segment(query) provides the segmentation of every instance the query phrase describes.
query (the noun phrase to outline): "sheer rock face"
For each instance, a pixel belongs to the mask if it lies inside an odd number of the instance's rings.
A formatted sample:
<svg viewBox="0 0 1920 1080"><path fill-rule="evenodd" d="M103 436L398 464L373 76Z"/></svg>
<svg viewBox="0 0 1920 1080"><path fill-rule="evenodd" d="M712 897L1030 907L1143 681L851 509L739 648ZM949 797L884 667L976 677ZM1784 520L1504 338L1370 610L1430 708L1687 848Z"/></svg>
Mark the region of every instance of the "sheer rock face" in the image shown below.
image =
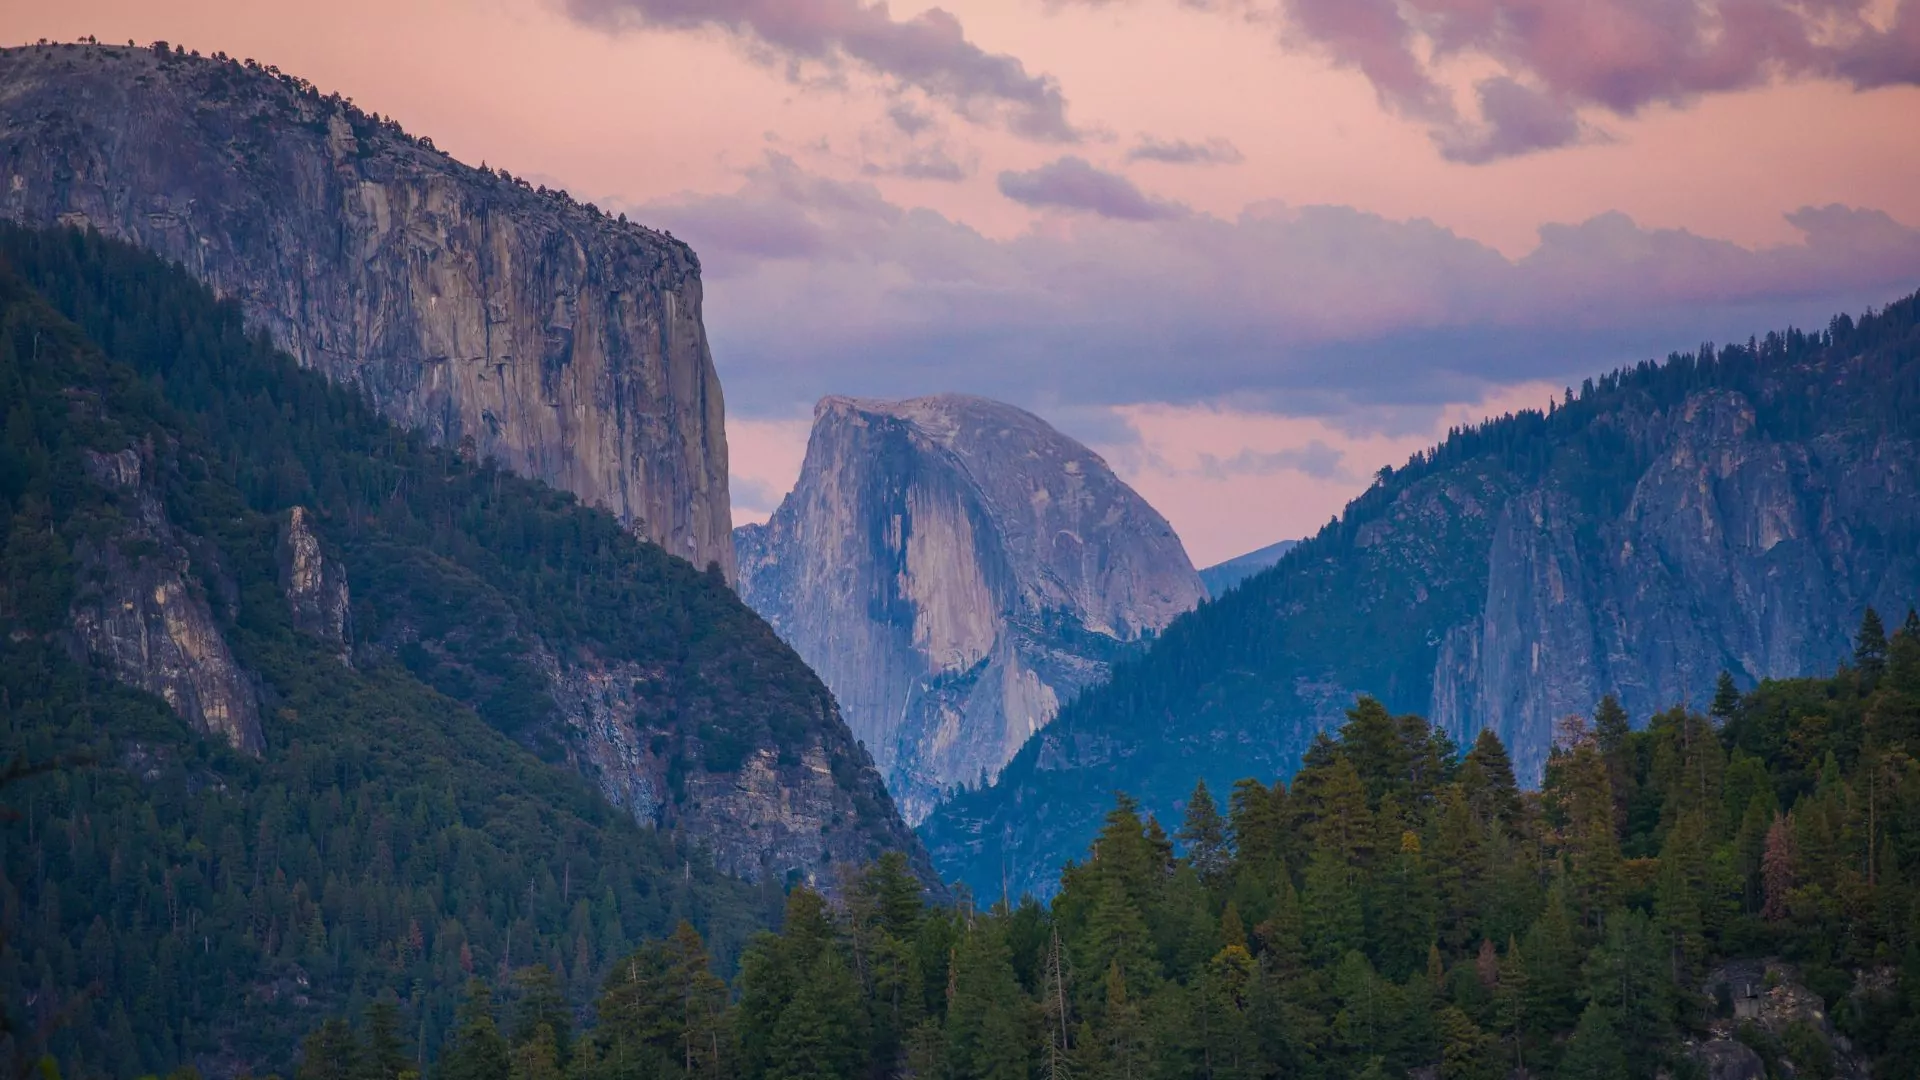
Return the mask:
<svg viewBox="0 0 1920 1080"><path fill-rule="evenodd" d="M69 610L72 628L83 649L120 683L155 694L197 730L222 737L241 752L258 756L264 747L254 682L236 661L218 627L205 590L191 571L192 559L145 476L152 456L131 447L114 453L83 452L89 479L112 492L119 515L116 527L96 539L84 540L74 546L81 584Z"/></svg>
<svg viewBox="0 0 1920 1080"><path fill-rule="evenodd" d="M721 393L702 326L700 269L692 250L670 238L454 161L348 105L234 62L158 56L148 49L61 46L0 49L0 214L26 224L70 223L140 244L171 258L243 306L250 320L305 365L364 390L390 417L613 510L644 536L701 566L715 560L731 575L730 515Z"/></svg>
<svg viewBox="0 0 1920 1080"><path fill-rule="evenodd" d="M1105 675L1111 661L1200 601L1203 589L1173 529L1094 454L1024 411L982 399L945 394L897 403L830 397L820 403L799 482L767 524L735 530L741 593L829 684L855 733L872 751L909 821L925 816L946 790L990 776L1075 693Z"/></svg>
<svg viewBox="0 0 1920 1080"><path fill-rule="evenodd" d="M295 627L338 647L343 664L350 662L351 628L351 608L348 584L343 567L325 554L304 507L296 506L290 509L282 525L277 552L281 587L287 598Z"/></svg>
<svg viewBox="0 0 1920 1080"><path fill-rule="evenodd" d="M1595 522L1565 492L1539 487L1517 493L1496 517L1484 566L1486 589L1482 611L1447 631L1435 665L1430 717L1462 739L1491 726L1512 751L1518 774L1537 783L1559 717L1590 714L1598 697L1616 692L1632 716L1645 716L1683 700L1700 703L1725 669L1743 685L1826 670L1849 653L1849 635L1862 608L1876 602L1898 611L1915 584L1911 562L1894 560L1875 537L1898 535L1920 517L1920 448L1899 437L1864 440L1842 429L1791 443L1757 436L1753 404L1737 391L1696 393L1676 408L1638 420L1626 437L1662 448L1635 484L1623 514Z"/></svg>

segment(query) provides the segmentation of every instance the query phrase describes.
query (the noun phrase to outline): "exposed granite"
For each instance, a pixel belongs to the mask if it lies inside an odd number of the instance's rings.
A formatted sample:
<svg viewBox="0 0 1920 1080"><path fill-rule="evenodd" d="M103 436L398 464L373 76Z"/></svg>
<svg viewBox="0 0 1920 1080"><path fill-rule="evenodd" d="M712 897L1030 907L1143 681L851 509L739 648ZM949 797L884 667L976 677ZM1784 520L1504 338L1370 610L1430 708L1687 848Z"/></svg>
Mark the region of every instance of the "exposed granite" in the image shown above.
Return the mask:
<svg viewBox="0 0 1920 1080"><path fill-rule="evenodd" d="M129 447L114 453L83 451L88 478L110 491L117 516L107 532L75 543L79 585L69 610L72 629L87 653L119 682L157 695L197 730L223 737L239 751L257 756L264 748L256 690L250 677L237 663L219 629L206 593L191 571L191 557L151 487L151 453Z"/></svg>
<svg viewBox="0 0 1920 1080"><path fill-rule="evenodd" d="M856 734L872 750L909 822L923 817L950 789L992 777L1027 738L1050 721L1065 700L1106 676L1110 662L1199 602L1205 593L1171 527L1092 452L1020 409L978 398L944 395L899 402L830 397L819 403L801 477L768 524L736 530L741 593L829 684Z"/></svg>
<svg viewBox="0 0 1920 1080"><path fill-rule="evenodd" d="M1448 628L1435 662L1430 717L1464 741L1486 725L1503 737L1523 778L1539 779L1557 717L1590 712L1600 695L1615 691L1631 715L1643 717L1684 699L1701 705L1724 669L1743 685L1826 670L1846 654L1861 608L1876 602L1897 611L1913 582L1911 561L1891 563L1882 541L1920 520L1920 447L1899 438L1861 439L1841 430L1787 443L1757 433L1753 403L1737 392L1717 390L1692 395L1678 408L1623 420L1628 437L1660 449L1634 485L1623 514L1596 522L1563 490L1542 487L1520 492L1503 506L1485 559L1485 604L1473 618Z"/></svg>
<svg viewBox="0 0 1920 1080"><path fill-rule="evenodd" d="M296 506L290 509L281 524L277 554L281 588L287 597L294 627L337 647L343 663L350 664L351 632L351 608L349 587L343 566L325 554L304 507Z"/></svg>
<svg viewBox="0 0 1920 1080"><path fill-rule="evenodd" d="M0 49L0 215L26 224L72 223L150 247L241 303L250 321L304 364L361 389L391 417L611 509L646 537L701 566L715 560L731 575L732 555L722 397L702 325L699 261L683 243L486 170L473 168L304 83L232 61L158 55L151 49L76 45Z"/></svg>

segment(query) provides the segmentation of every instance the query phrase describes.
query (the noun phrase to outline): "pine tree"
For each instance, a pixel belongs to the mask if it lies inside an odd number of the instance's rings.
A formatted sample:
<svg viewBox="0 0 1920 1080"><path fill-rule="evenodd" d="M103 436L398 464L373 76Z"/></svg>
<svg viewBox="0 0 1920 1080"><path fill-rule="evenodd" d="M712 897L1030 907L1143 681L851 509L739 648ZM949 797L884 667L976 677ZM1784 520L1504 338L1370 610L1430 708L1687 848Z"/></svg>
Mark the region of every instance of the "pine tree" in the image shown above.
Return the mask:
<svg viewBox="0 0 1920 1080"><path fill-rule="evenodd" d="M1027 1080L1031 1042L1031 1005L1018 984L997 920L979 919L963 937L955 959L954 992L947 1012L947 1063L955 1080Z"/></svg>
<svg viewBox="0 0 1920 1080"><path fill-rule="evenodd" d="M1232 859L1227 821L1221 817L1203 779L1198 782L1188 800L1184 823L1177 836L1185 848L1185 854L1190 864L1209 888L1215 887L1224 881Z"/></svg>
<svg viewBox="0 0 1920 1080"><path fill-rule="evenodd" d="M1741 701L1741 695L1731 673L1723 669L1717 677L1716 691L1709 708L1709 714L1724 724L1735 716Z"/></svg>
<svg viewBox="0 0 1920 1080"><path fill-rule="evenodd" d="M1581 1015L1572 1037L1568 1042L1555 1075L1556 1080L1616 1080L1636 1074L1630 1072L1622 1039L1607 1009L1596 1003L1590 1003Z"/></svg>
<svg viewBox="0 0 1920 1080"><path fill-rule="evenodd" d="M1586 968L1588 1000L1602 1006L1614 1022L1635 1075L1651 1075L1672 1033L1676 993L1669 962L1649 919L1638 911L1615 908L1606 919L1606 937L1590 954Z"/></svg>
<svg viewBox="0 0 1920 1080"><path fill-rule="evenodd" d="M1615 694L1607 693L1601 700L1596 708L1594 716L1594 735L1602 753L1609 756L1613 755L1623 748L1631 731L1628 715Z"/></svg>
<svg viewBox="0 0 1920 1080"><path fill-rule="evenodd" d="M498 1032L492 1013L491 993L485 983L476 979L469 983L467 998L457 1014L448 1047L443 1050L434 1080L509 1080L512 1064L507 1042Z"/></svg>
<svg viewBox="0 0 1920 1080"><path fill-rule="evenodd" d="M541 1027L548 1030L556 1067L564 1067L571 1038L572 1012L558 979L550 968L540 963L515 972L515 986L519 995L514 1012L513 1042L518 1045L532 1041Z"/></svg>
<svg viewBox="0 0 1920 1080"><path fill-rule="evenodd" d="M1104 998L1099 1025L1094 1037L1100 1047L1099 1058L1104 1068L1096 1075L1113 1080L1142 1080L1147 1074L1149 1055L1140 1005L1129 996L1126 976L1116 962L1108 968L1104 986Z"/></svg>
<svg viewBox="0 0 1920 1080"><path fill-rule="evenodd" d="M785 1008L781 1010L770 1034L765 1076L770 1080L838 1080L859 1075L866 1066L866 1039L856 980L836 949L821 949L802 973Z"/></svg>
<svg viewBox="0 0 1920 1080"><path fill-rule="evenodd" d="M1496 830L1517 834L1521 801L1510 759L1506 749L1492 729L1483 727L1462 763L1459 784L1470 812L1482 835L1488 835Z"/></svg>
<svg viewBox="0 0 1920 1080"><path fill-rule="evenodd" d="M1495 1020L1498 1030L1511 1046L1516 1071L1525 1072L1525 1044L1527 1031L1529 992L1530 986L1527 966L1517 941L1510 938L1504 955L1500 958L1498 970L1498 985L1495 998Z"/></svg>
<svg viewBox="0 0 1920 1080"><path fill-rule="evenodd" d="M326 1021L302 1042L300 1063L294 1080L356 1080L363 1067L362 1050L349 1025L344 1019L337 1018Z"/></svg>
<svg viewBox="0 0 1920 1080"><path fill-rule="evenodd" d="M1440 1077L1444 1080L1491 1080L1498 1069L1493 1055L1494 1041L1462 1009L1448 1004L1439 1010L1436 1018L1441 1040Z"/></svg>
<svg viewBox="0 0 1920 1080"><path fill-rule="evenodd" d="M1885 671L1888 653L1888 640L1880 617L1874 608L1870 606L1865 609L1856 637L1853 665L1870 687Z"/></svg>
<svg viewBox="0 0 1920 1080"><path fill-rule="evenodd" d="M415 1072L413 1058L408 1054L403 1036L399 1011L395 1003L387 998L380 998L368 1005L365 1014L367 1037L366 1051L361 1060L360 1080L400 1080L403 1074Z"/></svg>

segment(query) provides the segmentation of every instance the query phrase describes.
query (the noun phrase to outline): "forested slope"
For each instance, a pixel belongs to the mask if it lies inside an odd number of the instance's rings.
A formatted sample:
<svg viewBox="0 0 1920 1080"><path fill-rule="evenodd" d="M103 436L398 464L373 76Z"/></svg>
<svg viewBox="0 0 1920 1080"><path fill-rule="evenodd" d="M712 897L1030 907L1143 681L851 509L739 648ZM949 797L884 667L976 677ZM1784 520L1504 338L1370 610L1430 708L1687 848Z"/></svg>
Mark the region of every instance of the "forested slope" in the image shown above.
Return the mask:
<svg viewBox="0 0 1920 1080"><path fill-rule="evenodd" d="M9 784L0 883L0 987L11 1016L57 1025L52 1044L69 1072L133 1075L193 1060L212 1072L281 1067L315 1017L390 991L408 1001L413 1033L434 1037L467 977L543 962L572 990L591 986L637 940L690 918L731 958L748 931L775 918L787 880L820 880L890 849L921 855L819 682L720 579L629 535L610 515L405 432L244 330L238 309L150 255L69 230L38 232L0 229L0 709L5 760L62 767ZM652 802L609 803L595 788L597 752L660 766ZM715 861L759 879L755 886L716 871Z"/></svg>
<svg viewBox="0 0 1920 1080"><path fill-rule="evenodd" d="M1766 682L1745 696L1722 682L1708 711L1668 710L1633 732L1616 700L1562 725L1539 792L1521 791L1500 740L1484 731L1464 755L1419 716L1392 714L1371 697L1355 702L1336 734L1316 740L1291 784L1241 780L1221 799L1196 787L1175 833L1122 797L1050 902L925 908L899 865L877 867L836 906L803 889L791 895L783 930L751 945L728 996L689 930L646 945L610 973L583 1025L524 984L475 984L456 1030L437 1045L437 1080L596 1080L643 1076L799 1080L910 1076L994 1080L1065 1076L1086 1080L1382 1080L1386 1078L1616 1080L1626 1077L1910 1077L1920 1038L1920 767L1906 749L1920 740L1920 617L1909 615L1890 641L1875 617L1861 628L1852 662L1831 677ZM376 1039L338 1022L306 1044L305 1077L381 1076Z"/></svg>

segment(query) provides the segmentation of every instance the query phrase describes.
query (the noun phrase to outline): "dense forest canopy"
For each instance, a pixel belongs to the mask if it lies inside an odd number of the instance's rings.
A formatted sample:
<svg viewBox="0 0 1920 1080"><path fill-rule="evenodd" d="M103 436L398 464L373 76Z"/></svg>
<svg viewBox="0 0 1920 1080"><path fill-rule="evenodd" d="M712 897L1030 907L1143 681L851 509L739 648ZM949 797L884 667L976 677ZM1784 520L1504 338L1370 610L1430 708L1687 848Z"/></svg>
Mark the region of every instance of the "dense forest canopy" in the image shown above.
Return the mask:
<svg viewBox="0 0 1920 1080"><path fill-rule="evenodd" d="M314 1017L395 994L414 1042L439 1039L469 978L543 962L568 994L583 996L636 942L690 920L729 968L750 932L777 920L786 884L777 874L753 885L716 872L707 856L672 831L643 828L559 760L566 752L542 721L554 708L525 641L644 662L655 679L649 700L677 725L685 745L665 748L689 769L734 767L755 746L800 747L835 720L824 688L718 578L631 536L609 515L392 426L354 394L298 367L243 327L238 309L152 256L75 231L4 228L0 240L0 759L32 772L0 792L11 814L0 826L0 1002L21 1026L12 1047L48 1045L69 1074L133 1076L191 1062L213 1073L284 1068ZM109 680L71 637L69 608L104 584L83 552L115 551L127 566L173 557L127 531L147 505L89 479L88 456L136 450L154 505L183 543L184 578L207 599L238 662L257 684L265 749L254 757L197 734L162 701ZM352 581L357 649L348 668L337 646L294 630L275 561L276 536L292 506L303 506ZM901 831L887 802L850 782L852 816Z"/></svg>
<svg viewBox="0 0 1920 1080"><path fill-rule="evenodd" d="M1875 614L1860 629L1855 661L1832 677L1769 682L1744 695L1723 681L1708 713L1673 708L1636 727L1613 699L1565 723L1541 791L1520 790L1502 744L1487 732L1463 752L1422 720L1360 698L1337 733L1318 738L1291 784L1243 780L1221 799L1198 785L1174 833L1120 796L1086 858L1066 868L1052 902L927 908L896 860L875 865L834 904L803 888L789 895L783 930L750 944L729 994L687 926L617 963L593 1000L564 1001L537 968L506 984L476 982L431 1071L434 1080L663 1077L836 1078L915 1076L958 1080L1437 1077L1700 1077L1711 1060L1753 1070L1724 1075L1836 1077L1865 1062L1881 1077L1907 1076L1920 1044L1920 766L1907 750L1920 740L1920 618L1910 614L1890 639ZM359 1028L338 1019L306 1041L301 1077L392 1077L379 1063L391 1013L374 1011Z"/></svg>

